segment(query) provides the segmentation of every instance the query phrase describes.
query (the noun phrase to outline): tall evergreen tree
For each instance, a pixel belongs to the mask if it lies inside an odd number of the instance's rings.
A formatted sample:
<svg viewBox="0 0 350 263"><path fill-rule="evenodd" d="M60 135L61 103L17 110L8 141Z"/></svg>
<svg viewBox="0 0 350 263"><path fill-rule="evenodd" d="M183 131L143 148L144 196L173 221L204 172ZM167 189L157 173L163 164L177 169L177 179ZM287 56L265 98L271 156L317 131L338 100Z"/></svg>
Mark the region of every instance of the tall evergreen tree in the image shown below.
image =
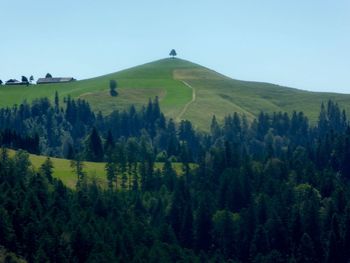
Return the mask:
<svg viewBox="0 0 350 263"><path fill-rule="evenodd" d="M327 262L346 262L347 259L345 253L346 255L343 245L343 240L340 231L341 231L337 216L335 213L332 218L330 234L329 239L328 249L327 258Z"/></svg>
<svg viewBox="0 0 350 263"><path fill-rule="evenodd" d="M84 165L80 158L75 159L77 160L72 160L71 162L71 166L73 170L77 177L77 182L76 186L78 189L82 189L86 187L86 180L87 180L85 171L83 169Z"/></svg>
<svg viewBox="0 0 350 263"><path fill-rule="evenodd" d="M48 156L47 158L43 164L41 165L40 169L44 176L45 176L51 183L53 179L52 174L53 176L53 164L50 158Z"/></svg>
<svg viewBox="0 0 350 263"><path fill-rule="evenodd" d="M204 250L202 251L207 251L211 248L212 244L212 238L211 234L212 228L212 218L210 209L209 205L205 199L202 199L199 204L199 206L196 214L195 225L195 237L196 249L199 251Z"/></svg>
<svg viewBox="0 0 350 263"><path fill-rule="evenodd" d="M90 135L89 136L86 143L86 150L85 154L86 160L90 161L101 162L103 159L104 154L102 144L101 139L96 129L97 128L93 128Z"/></svg>
<svg viewBox="0 0 350 263"><path fill-rule="evenodd" d="M55 112L58 113L59 111L59 106L60 108L59 101L59 96L57 91L55 91L55 97L54 101L55 107Z"/></svg>
<svg viewBox="0 0 350 263"><path fill-rule="evenodd" d="M312 263L317 262L316 257L316 253L313 242L309 235L305 233L304 233L301 239L297 254L297 262L304 263Z"/></svg>
<svg viewBox="0 0 350 263"><path fill-rule="evenodd" d="M114 155L111 153L109 153L107 157L107 161L105 167L107 177L108 185L109 189L112 190L113 188L114 182L115 184L117 189L118 185L117 174L117 165L114 159Z"/></svg>

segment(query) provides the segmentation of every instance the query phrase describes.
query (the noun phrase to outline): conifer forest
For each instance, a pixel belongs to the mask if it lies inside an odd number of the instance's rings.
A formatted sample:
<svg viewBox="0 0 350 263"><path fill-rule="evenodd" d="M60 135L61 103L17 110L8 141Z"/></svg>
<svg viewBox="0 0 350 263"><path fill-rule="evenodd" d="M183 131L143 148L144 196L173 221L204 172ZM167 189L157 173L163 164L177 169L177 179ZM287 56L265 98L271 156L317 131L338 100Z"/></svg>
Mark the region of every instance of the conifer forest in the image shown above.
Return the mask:
<svg viewBox="0 0 350 263"><path fill-rule="evenodd" d="M255 120L238 113L228 114L223 121L212 118L209 131L198 130L189 120L178 122L166 117L160 109L158 97L151 99L143 108L132 107L125 111L113 111L109 116L93 111L87 101L60 96L57 92L54 101L44 98L0 109L0 253L4 262L126 262L236 262L256 262L297 263L302 262L347 263L350 259L350 126L345 112L331 99L321 104L317 124L311 124L303 112L279 112L271 113L261 112ZM54 165L49 157L57 157L70 160L72 173L78 182L72 190L53 175ZM105 163L106 185L87 180L84 161ZM31 165L29 154L49 156L45 162L36 170ZM174 169L173 163L180 163L181 171ZM161 169L154 164L161 163Z"/></svg>

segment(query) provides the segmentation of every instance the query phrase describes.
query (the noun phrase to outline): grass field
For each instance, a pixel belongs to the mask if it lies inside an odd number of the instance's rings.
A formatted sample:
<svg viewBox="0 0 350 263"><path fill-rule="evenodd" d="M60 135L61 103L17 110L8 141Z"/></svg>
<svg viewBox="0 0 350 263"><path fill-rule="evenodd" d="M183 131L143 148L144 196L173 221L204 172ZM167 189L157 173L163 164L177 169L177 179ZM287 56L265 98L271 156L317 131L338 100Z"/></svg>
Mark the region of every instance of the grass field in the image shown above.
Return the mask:
<svg viewBox="0 0 350 263"><path fill-rule="evenodd" d="M54 177L61 180L67 186L74 189L77 181L77 177L73 171L70 160L50 157L54 167L53 172ZM107 183L105 167L105 163L83 162L83 168L87 175L88 181L94 180L100 185L104 187ZM32 164L33 168L37 171L47 158L46 156L30 154L29 158ZM173 167L177 174L180 175L182 174L182 163L172 163ZM163 163L155 163L155 169L162 169ZM13 150L9 150L10 156L15 156L15 151ZM119 182L122 180L119 178ZM193 168L193 165L190 166Z"/></svg>
<svg viewBox="0 0 350 263"><path fill-rule="evenodd" d="M180 59L164 59L119 72L95 78L70 83L62 84L33 85L29 87L21 86L0 86L0 107L18 104L25 100L30 101L39 97L48 97L52 99L56 90L61 98L68 95L74 98L83 98L90 102L93 109L101 111L106 115L115 109L124 109L133 104L139 107L147 103L149 98L159 97L161 109L167 116L178 120L178 116L182 113L181 118L191 120L198 129L207 130L210 124L210 120L214 114L220 121L229 113L237 112L245 115L251 120L261 111L271 112L278 111L285 111L290 113L294 110L304 112L314 124L317 119L321 102L331 99L338 103L350 113L350 95L331 93L310 92L264 83L234 80L196 64ZM109 82L112 78L118 81L119 97L109 97ZM181 81L185 81L195 90L196 98L187 108L186 105L192 100L192 90ZM182 111L186 107L186 112Z"/></svg>

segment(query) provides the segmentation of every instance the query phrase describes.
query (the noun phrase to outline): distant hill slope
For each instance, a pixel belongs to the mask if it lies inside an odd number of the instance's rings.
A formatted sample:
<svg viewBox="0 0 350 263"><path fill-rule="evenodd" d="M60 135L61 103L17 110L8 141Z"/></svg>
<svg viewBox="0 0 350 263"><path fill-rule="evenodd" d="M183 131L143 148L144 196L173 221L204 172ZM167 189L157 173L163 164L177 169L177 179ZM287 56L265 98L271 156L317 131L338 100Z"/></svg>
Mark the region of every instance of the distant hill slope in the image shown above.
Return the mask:
<svg viewBox="0 0 350 263"><path fill-rule="evenodd" d="M168 116L178 121L182 119L189 119L198 127L204 130L208 129L211 117L215 114L219 120L229 113L238 112L252 119L261 111L271 112L284 111L291 113L293 110L305 112L313 123L317 120L321 102L331 99L339 103L341 107L350 113L350 95L333 93L310 92L266 83L243 81L231 79L216 72L196 64L180 59L165 59L95 78L70 83L58 84L34 85L28 88L23 86L1 86L0 91L0 106L9 106L20 103L25 99L29 101L39 97L49 97L53 99L56 90L61 98L68 95L85 99L90 102L94 110L99 110L106 114L115 109L124 109L133 104L139 107L146 104L149 98L159 97L162 110ZM113 97L109 96L109 82L112 78L118 81L119 97Z"/></svg>

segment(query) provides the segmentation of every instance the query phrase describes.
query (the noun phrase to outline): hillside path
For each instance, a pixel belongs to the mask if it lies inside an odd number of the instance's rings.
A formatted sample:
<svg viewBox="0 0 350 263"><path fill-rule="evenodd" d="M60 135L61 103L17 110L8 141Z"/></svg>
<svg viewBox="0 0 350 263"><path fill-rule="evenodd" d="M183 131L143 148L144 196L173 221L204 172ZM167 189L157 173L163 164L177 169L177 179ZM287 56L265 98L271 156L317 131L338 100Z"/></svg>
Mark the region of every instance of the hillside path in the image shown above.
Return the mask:
<svg viewBox="0 0 350 263"><path fill-rule="evenodd" d="M183 118L182 117L186 112L188 108L191 104L195 102L196 98L196 93L194 88L189 84L185 81L181 81L182 83L191 89L192 89L192 100L187 103L184 107L180 113L177 117L177 121L179 121Z"/></svg>

